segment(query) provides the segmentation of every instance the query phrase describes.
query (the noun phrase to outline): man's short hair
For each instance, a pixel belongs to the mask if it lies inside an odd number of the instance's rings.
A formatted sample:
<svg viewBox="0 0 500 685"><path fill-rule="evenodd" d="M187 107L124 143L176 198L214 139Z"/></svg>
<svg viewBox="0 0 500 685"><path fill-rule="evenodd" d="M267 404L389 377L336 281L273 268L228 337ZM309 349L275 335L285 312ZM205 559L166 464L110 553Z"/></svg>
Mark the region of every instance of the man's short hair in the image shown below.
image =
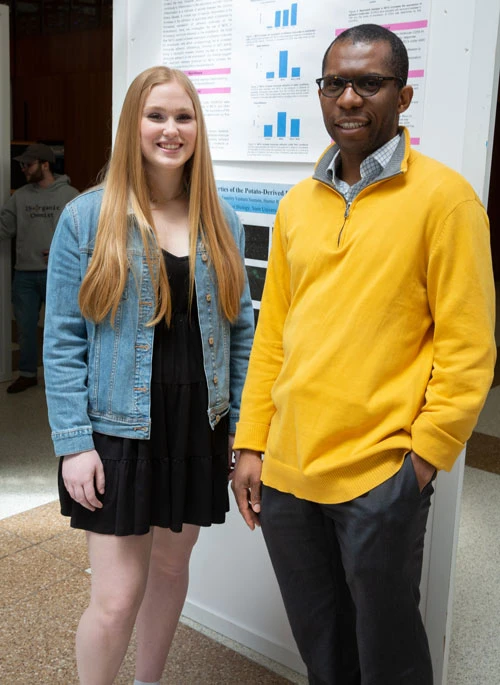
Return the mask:
<svg viewBox="0 0 500 685"><path fill-rule="evenodd" d="M324 74L328 53L334 44L347 42L356 43L368 43L385 42L389 44L391 48L391 55L388 61L388 66L391 70L393 75L401 79L405 86L407 82L409 65L408 54L405 46L401 39L394 33L388 29L376 24L362 24L348 29L337 36L328 47L324 55L322 65L322 74Z"/></svg>

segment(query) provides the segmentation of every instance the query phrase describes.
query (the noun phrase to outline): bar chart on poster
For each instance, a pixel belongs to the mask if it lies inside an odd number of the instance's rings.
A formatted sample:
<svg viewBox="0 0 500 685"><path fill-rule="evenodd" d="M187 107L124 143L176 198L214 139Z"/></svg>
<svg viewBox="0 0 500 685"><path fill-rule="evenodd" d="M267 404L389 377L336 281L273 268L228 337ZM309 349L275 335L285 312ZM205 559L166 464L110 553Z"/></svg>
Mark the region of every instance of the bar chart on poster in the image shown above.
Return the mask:
<svg viewBox="0 0 500 685"><path fill-rule="evenodd" d="M276 123L276 127L274 128L273 124L264 124L264 138L273 138L273 130L275 130L274 135L278 138L286 138L287 136L291 138L300 138L300 118L289 118L289 127L287 124L287 111L282 112L277 112Z"/></svg>
<svg viewBox="0 0 500 685"><path fill-rule="evenodd" d="M294 79L300 78L301 71L300 66L295 66L289 67L289 50L280 50L279 53L278 68L272 71L266 72L266 80L270 81L276 78L283 79L289 78Z"/></svg>
<svg viewBox="0 0 500 685"><path fill-rule="evenodd" d="M274 11L274 24L270 24L267 28L283 28L297 26L297 13L298 3L293 3L286 9L280 9Z"/></svg>
<svg viewBox="0 0 500 685"><path fill-rule="evenodd" d="M163 0L162 62L185 71L198 88L205 112L213 158L218 160L314 162L329 142L322 123L315 80L320 75L323 52L334 37L350 26L363 22L381 23L397 33L407 45L410 59L410 82L416 92L412 106L400 123L409 127L414 145L420 145L428 38L430 0L418 0L407 4L385 0L325 0L288 2L280 0L218 0L215 4L209 0Z"/></svg>

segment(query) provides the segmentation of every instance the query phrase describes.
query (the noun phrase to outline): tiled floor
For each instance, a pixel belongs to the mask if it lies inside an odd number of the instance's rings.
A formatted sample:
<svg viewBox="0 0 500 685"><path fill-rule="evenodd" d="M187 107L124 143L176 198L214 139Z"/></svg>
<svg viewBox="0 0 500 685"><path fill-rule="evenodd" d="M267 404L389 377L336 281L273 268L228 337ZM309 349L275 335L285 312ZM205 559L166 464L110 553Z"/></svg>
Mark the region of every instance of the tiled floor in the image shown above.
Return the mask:
<svg viewBox="0 0 500 685"><path fill-rule="evenodd" d="M0 384L0 587L0 684L31 685L71 685L76 682L73 651L75 628L87 601L89 584L84 536L81 532L68 529L68 524L58 513L55 483L56 465L48 432L42 384L20 395L6 395L6 384ZM457 561L456 590L447 685L498 685L500 681L500 651L498 647L498 617L500 613L500 593L497 589L500 564L500 474L500 386L492 389L468 450ZM163 681L180 685L237 685L254 682L273 685L306 682L303 678L283 671L281 676L182 623L177 633ZM133 682L133 650L131 646L116 682L124 685Z"/></svg>
<svg viewBox="0 0 500 685"><path fill-rule="evenodd" d="M460 531L458 543L452 632L447 685L498 685L500 681L500 654L498 633L500 610L500 545L499 541L500 519L500 476L467 466L464 482Z"/></svg>
<svg viewBox="0 0 500 685"><path fill-rule="evenodd" d="M74 635L79 618L87 603L90 581L84 532L68 529L67 521L60 516L57 503L53 502L25 512L0 520L0 575L2 586L0 601L0 683L22 685L33 683L69 685L76 682L74 660ZM216 685L257 682L267 685L284 685L290 681L185 625L181 625L178 629L162 682L180 685ZM129 685L133 682L134 650L131 646L116 682Z"/></svg>
<svg viewBox="0 0 500 685"><path fill-rule="evenodd" d="M54 456L47 420L47 416L43 385L41 384L23 393L10 395L5 392L8 383L0 383L0 390L0 519L57 499L56 475L57 461Z"/></svg>
<svg viewBox="0 0 500 685"><path fill-rule="evenodd" d="M0 385L0 684L27 685L76 685L74 657L74 637L79 618L87 603L90 581L84 532L70 529L67 520L60 516L57 502L56 475L57 461L54 457L48 428L42 381L37 387L19 395L6 395L7 382ZM221 642L232 643L186 619L178 628L162 682L180 685L237 685L254 682L269 685L306 682L302 677L244 648L240 654ZM131 645L117 680L118 685L133 683L134 649Z"/></svg>
<svg viewBox="0 0 500 685"><path fill-rule="evenodd" d="M500 362L497 367L493 384L475 430L468 444L457 557L453 619L448 676L448 685L498 685L500 681L500 651L498 647L498 631L500 611L499 571L500 565L500 416Z"/></svg>

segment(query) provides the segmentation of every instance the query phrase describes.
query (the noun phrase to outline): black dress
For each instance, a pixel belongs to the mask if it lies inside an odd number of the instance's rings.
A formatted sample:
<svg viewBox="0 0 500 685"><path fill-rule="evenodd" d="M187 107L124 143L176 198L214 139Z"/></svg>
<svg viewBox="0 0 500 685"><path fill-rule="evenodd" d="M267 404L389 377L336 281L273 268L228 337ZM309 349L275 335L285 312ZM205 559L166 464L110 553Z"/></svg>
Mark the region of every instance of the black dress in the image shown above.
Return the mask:
<svg viewBox="0 0 500 685"><path fill-rule="evenodd" d="M228 470L228 418L227 414L212 431L207 418L208 394L203 362L203 354L195 296L189 308L189 257L177 257L164 251L172 299L172 316L170 328L162 321L155 327L151 390L151 416L152 424L150 440L128 439L94 432L94 443L104 465L105 479L105 494L97 497L104 503L102 509L91 512L70 498L61 477L61 465L59 471L59 492L62 514L71 517L71 526L103 534L126 535L147 533L151 526L161 526L180 533L183 523L205 526L224 522L229 503L227 484Z"/></svg>

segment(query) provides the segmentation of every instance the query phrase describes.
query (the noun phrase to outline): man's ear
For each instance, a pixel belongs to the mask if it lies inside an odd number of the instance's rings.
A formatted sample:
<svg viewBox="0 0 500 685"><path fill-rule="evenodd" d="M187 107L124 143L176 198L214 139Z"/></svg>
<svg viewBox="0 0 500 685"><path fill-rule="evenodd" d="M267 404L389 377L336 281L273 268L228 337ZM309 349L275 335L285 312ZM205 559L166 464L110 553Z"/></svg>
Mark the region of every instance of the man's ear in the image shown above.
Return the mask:
<svg viewBox="0 0 500 685"><path fill-rule="evenodd" d="M398 110L398 114L400 114L407 110L411 103L413 96L414 90L413 92L413 87L409 85L405 85L399 92Z"/></svg>

